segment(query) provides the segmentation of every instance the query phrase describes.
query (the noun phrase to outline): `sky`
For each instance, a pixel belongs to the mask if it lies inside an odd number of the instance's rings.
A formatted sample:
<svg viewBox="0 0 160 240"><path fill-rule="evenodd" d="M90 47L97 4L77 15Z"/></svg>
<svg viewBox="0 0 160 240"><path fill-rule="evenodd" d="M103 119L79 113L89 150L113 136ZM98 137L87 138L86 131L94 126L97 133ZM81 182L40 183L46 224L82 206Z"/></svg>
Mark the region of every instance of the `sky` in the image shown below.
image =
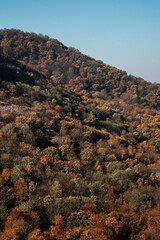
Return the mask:
<svg viewBox="0 0 160 240"><path fill-rule="evenodd" d="M65 45L71 47L78 49L83 53L98 60L101 60L105 63L123 70L127 71L127 73L144 79L151 82L156 82L160 83L160 0L26 0L0 0L0 29L7 28L12 28L19 29L26 32L33 32L42 34L57 39Z"/></svg>

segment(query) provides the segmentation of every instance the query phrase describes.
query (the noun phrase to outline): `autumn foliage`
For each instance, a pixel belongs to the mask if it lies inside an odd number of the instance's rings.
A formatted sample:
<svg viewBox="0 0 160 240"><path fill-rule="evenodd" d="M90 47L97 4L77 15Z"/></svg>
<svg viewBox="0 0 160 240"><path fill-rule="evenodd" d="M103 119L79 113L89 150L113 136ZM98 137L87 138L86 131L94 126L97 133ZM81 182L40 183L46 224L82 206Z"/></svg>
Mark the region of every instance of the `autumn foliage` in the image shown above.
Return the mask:
<svg viewBox="0 0 160 240"><path fill-rule="evenodd" d="M72 48L68 48L56 40L45 36L27 33L12 29L0 30L0 150L0 240L19 240L23 239L34 240L76 240L107 240L158 240L160 235L160 129L160 84L151 84L142 79L127 75L127 73L86 56Z"/></svg>

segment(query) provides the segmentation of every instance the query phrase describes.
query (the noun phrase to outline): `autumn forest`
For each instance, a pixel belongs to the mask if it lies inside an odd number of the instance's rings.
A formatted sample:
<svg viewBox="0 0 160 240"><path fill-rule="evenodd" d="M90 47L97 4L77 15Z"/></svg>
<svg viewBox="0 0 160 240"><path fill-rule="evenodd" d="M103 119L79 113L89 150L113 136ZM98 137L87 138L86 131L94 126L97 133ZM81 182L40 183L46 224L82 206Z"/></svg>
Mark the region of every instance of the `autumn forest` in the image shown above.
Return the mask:
<svg viewBox="0 0 160 240"><path fill-rule="evenodd" d="M40 34L28 33L13 29L0 30L0 240L77 240L160 240L160 84L154 84L128 74L121 70L85 55L76 49L65 46L59 41Z"/></svg>

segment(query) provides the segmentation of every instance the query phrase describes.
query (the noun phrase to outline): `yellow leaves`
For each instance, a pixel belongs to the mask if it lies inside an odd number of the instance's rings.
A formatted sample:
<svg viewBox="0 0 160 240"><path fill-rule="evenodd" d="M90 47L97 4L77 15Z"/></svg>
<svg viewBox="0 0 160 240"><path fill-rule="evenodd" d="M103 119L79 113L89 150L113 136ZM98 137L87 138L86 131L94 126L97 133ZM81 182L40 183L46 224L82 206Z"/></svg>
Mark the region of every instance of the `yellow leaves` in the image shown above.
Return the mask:
<svg viewBox="0 0 160 240"><path fill-rule="evenodd" d="M98 239L94 237L96 236L92 236L94 235L92 234L90 229L86 230L82 233L82 235L81 239L84 240L89 240Z"/></svg>
<svg viewBox="0 0 160 240"><path fill-rule="evenodd" d="M115 217L108 217L106 221L106 226L111 228L115 228L114 227L118 222Z"/></svg>
<svg viewBox="0 0 160 240"><path fill-rule="evenodd" d="M148 146L147 141L144 141L138 145L142 147L146 150L149 151L155 151L156 149L157 148L153 145L149 145Z"/></svg>
<svg viewBox="0 0 160 240"><path fill-rule="evenodd" d="M87 163L89 165L91 165L94 161L94 154L93 150L88 147L86 148L85 149L81 151L81 159Z"/></svg>
<svg viewBox="0 0 160 240"><path fill-rule="evenodd" d="M109 139L111 135L109 134L111 133L109 133L104 130L97 130L93 127L86 127L84 133L83 131L83 136L84 140L85 140L93 142L97 142L100 138L105 139Z"/></svg>
<svg viewBox="0 0 160 240"><path fill-rule="evenodd" d="M155 175L155 179L159 182L160 182L160 172L157 172Z"/></svg>
<svg viewBox="0 0 160 240"><path fill-rule="evenodd" d="M40 165L42 165L46 166L48 163L48 158L46 156L42 156L39 162Z"/></svg>
<svg viewBox="0 0 160 240"><path fill-rule="evenodd" d="M76 121L72 121L74 120L68 117L65 118L66 120L68 118L68 121L64 120L61 120L60 124L61 122L61 126L68 128L66 129L70 129L74 128L75 124Z"/></svg>
<svg viewBox="0 0 160 240"><path fill-rule="evenodd" d="M39 166L43 167L41 166L46 167L50 166L50 165L53 161L53 157L49 154L42 156L39 161L38 165L41 165Z"/></svg>
<svg viewBox="0 0 160 240"><path fill-rule="evenodd" d="M59 146L60 144L59 150L61 151L61 155L64 156L66 156L69 152L73 151L73 145L72 140L68 137L61 137L63 138L59 139Z"/></svg>
<svg viewBox="0 0 160 240"><path fill-rule="evenodd" d="M154 140L158 140L160 137L159 120L155 120L155 116L153 119L150 115L149 119L148 117L145 122L141 123L142 124L137 123L136 130L140 134L145 138ZM144 117L143 120L144 122Z"/></svg>
<svg viewBox="0 0 160 240"><path fill-rule="evenodd" d="M33 151L33 145L22 142L20 142L19 147L25 150L31 151L32 149Z"/></svg>
<svg viewBox="0 0 160 240"><path fill-rule="evenodd" d="M122 232L124 225L121 220L122 216L119 216L121 215L114 213L116 212L110 212L112 213L108 214L107 218L105 224L106 222L106 226L114 231L117 236L120 232Z"/></svg>
<svg viewBox="0 0 160 240"><path fill-rule="evenodd" d="M137 161L137 159L133 159L127 158L126 161L127 165L131 168L135 165L136 165Z"/></svg>

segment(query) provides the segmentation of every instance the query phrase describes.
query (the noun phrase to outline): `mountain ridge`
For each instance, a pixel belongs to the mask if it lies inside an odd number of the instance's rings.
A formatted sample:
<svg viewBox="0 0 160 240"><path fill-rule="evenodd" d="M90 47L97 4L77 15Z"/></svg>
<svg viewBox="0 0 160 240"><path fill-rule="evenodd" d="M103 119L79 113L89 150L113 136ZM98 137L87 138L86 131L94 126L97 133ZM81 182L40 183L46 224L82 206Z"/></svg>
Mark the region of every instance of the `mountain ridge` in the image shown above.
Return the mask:
<svg viewBox="0 0 160 240"><path fill-rule="evenodd" d="M108 65L80 53L79 51L72 48L68 48L57 40L48 38L47 36L40 36L33 33L25 33L18 30L2 30L0 33L0 42L1 50L4 54L14 58L24 63L37 70L49 78L52 79L55 84L69 87L71 90L76 91L84 95L96 93L101 97L108 99L120 98L129 103L138 104L142 105L142 107L148 106L158 108L160 107L160 85L150 83L140 78L129 75L124 71Z"/></svg>

